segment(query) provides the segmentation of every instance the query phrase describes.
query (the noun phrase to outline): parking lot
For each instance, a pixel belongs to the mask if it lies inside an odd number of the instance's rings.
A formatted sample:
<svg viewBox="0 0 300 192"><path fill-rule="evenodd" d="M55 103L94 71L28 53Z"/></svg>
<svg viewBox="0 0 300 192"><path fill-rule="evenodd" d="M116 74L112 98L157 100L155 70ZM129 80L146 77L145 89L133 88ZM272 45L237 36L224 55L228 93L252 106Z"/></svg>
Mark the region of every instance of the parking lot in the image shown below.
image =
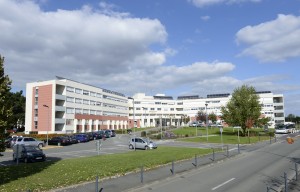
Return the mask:
<svg viewBox="0 0 300 192"><path fill-rule="evenodd" d="M103 139L97 140L93 140L85 143L81 143L65 146L58 146L50 145L43 148L43 150L47 157L47 161L51 161L55 160L64 159L84 157L93 156L100 154L109 154L127 152L129 151L128 144L130 135L117 135L116 137L108 138L104 140ZM13 153L11 148L9 148L2 154L5 155L0 158L0 166L6 166L16 164L16 162L12 161L12 155ZM98 153L97 146L97 142L101 142L101 147Z"/></svg>

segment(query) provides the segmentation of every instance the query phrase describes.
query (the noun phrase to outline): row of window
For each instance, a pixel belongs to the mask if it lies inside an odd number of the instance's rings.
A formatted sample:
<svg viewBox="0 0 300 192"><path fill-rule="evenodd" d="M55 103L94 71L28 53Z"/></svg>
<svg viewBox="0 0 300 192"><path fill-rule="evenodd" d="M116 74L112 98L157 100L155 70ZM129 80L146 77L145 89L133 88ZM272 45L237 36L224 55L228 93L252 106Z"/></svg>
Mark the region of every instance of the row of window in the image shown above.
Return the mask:
<svg viewBox="0 0 300 192"><path fill-rule="evenodd" d="M127 103L127 100L123 99L116 98L111 96L103 95L99 93L94 92L82 89L72 87L68 86L67 86L66 90L68 91L66 92L69 92L85 95L94 97L107 99L120 102Z"/></svg>
<svg viewBox="0 0 300 192"><path fill-rule="evenodd" d="M71 108L67 107L66 109L66 113L69 114L83 114L98 115L102 115L102 112L97 110L84 109L80 108Z"/></svg>

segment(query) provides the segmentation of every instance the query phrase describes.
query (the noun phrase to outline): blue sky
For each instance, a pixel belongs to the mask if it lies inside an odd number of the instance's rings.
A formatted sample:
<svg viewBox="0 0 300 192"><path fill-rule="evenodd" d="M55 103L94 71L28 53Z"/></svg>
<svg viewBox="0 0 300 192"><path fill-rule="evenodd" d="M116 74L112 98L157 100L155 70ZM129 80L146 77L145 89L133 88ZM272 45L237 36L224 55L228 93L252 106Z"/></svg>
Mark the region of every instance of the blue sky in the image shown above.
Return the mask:
<svg viewBox="0 0 300 192"><path fill-rule="evenodd" d="M300 50L300 0L142 0L114 0L108 1L86 0L0 0L0 54L5 57L5 72L12 78L14 91L25 90L26 83L30 82L54 79L56 75L123 93L129 96L138 92L144 92L150 95L161 93L175 97L182 95L199 95L204 97L208 94L223 93L230 93L236 88L244 84L254 86L257 91L270 91L284 94L286 115L292 113L300 116L300 80L299 76Z"/></svg>

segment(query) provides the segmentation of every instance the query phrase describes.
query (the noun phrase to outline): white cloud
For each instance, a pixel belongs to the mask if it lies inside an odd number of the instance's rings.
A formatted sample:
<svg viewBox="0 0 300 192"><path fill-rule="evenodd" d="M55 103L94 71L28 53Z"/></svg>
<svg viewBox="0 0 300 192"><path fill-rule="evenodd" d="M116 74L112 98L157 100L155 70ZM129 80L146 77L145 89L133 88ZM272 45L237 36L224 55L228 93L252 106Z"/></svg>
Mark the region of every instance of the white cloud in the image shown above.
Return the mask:
<svg viewBox="0 0 300 192"><path fill-rule="evenodd" d="M20 87L24 87L25 83L38 80L51 79L56 75L65 76L69 78L79 78L80 74L87 74L98 79L105 77L107 78L113 75L126 74L132 70L143 68L150 68L161 65L165 62L166 56L164 51L160 52L151 51L149 48L152 44L157 44L163 46L167 39L167 33L164 26L158 20L143 18L133 18L125 14L115 12L111 15L101 13L101 10L95 10L91 7L84 5L82 9L73 11L61 10L50 12L43 12L38 5L31 1L21 1L14 0L10 1L0 1L0 26L1 30L0 43L0 53L6 57L6 72L10 75L13 80L13 85ZM109 5L101 5L108 11Z"/></svg>
<svg viewBox="0 0 300 192"><path fill-rule="evenodd" d="M300 18L292 15L284 15L280 14L276 19L268 22L262 23L258 25L254 26L247 26L238 31L236 35L236 39L239 44L245 44L249 46L239 55L248 55L253 56L257 58L262 62L280 62L292 57L300 57Z"/></svg>
<svg viewBox="0 0 300 192"><path fill-rule="evenodd" d="M210 19L210 16L209 16L205 15L207 16L203 16L200 18L204 21L206 21Z"/></svg>
<svg viewBox="0 0 300 192"><path fill-rule="evenodd" d="M259 2L262 0L187 0L192 3L196 6L202 8L200 7L210 6L212 5L224 3L229 4L239 3L248 2Z"/></svg>

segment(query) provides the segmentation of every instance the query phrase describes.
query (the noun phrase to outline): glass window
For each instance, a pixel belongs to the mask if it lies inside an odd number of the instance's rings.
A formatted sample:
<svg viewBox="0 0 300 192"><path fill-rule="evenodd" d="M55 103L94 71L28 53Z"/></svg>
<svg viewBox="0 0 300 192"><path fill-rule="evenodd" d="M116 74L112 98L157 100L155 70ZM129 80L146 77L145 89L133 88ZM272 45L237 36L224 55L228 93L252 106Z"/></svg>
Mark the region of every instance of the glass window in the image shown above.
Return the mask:
<svg viewBox="0 0 300 192"><path fill-rule="evenodd" d="M66 111L67 114L74 114L74 108L67 108Z"/></svg>
<svg viewBox="0 0 300 192"><path fill-rule="evenodd" d="M88 114L89 112L89 110L87 109L83 109L83 114Z"/></svg>
<svg viewBox="0 0 300 192"><path fill-rule="evenodd" d="M84 104L89 105L89 100L85 100L84 98L83 103Z"/></svg>
<svg viewBox="0 0 300 192"><path fill-rule="evenodd" d="M89 91L85 90L83 90L83 95L89 95Z"/></svg>
<svg viewBox="0 0 300 192"><path fill-rule="evenodd" d="M67 92L74 92L74 88L69 86L67 86Z"/></svg>
<svg viewBox="0 0 300 192"><path fill-rule="evenodd" d="M82 94L82 89L80 89L76 88L75 91L75 93L80 94Z"/></svg>
<svg viewBox="0 0 300 192"><path fill-rule="evenodd" d="M76 103L81 104L82 104L82 99L76 98L75 101Z"/></svg>
<svg viewBox="0 0 300 192"><path fill-rule="evenodd" d="M73 125L74 124L74 120L72 119L66 119L66 125Z"/></svg>
<svg viewBox="0 0 300 192"><path fill-rule="evenodd" d="M74 103L74 98L72 97L67 97L66 101L67 99L67 103L68 102Z"/></svg>
<svg viewBox="0 0 300 192"><path fill-rule="evenodd" d="M76 108L75 111L76 114L82 114L82 109L78 108Z"/></svg>
<svg viewBox="0 0 300 192"><path fill-rule="evenodd" d="M96 93L94 92L90 92L90 96L96 97Z"/></svg>
<svg viewBox="0 0 300 192"><path fill-rule="evenodd" d="M101 98L102 98L102 96L99 92L98 94L97 92L96 97Z"/></svg>

